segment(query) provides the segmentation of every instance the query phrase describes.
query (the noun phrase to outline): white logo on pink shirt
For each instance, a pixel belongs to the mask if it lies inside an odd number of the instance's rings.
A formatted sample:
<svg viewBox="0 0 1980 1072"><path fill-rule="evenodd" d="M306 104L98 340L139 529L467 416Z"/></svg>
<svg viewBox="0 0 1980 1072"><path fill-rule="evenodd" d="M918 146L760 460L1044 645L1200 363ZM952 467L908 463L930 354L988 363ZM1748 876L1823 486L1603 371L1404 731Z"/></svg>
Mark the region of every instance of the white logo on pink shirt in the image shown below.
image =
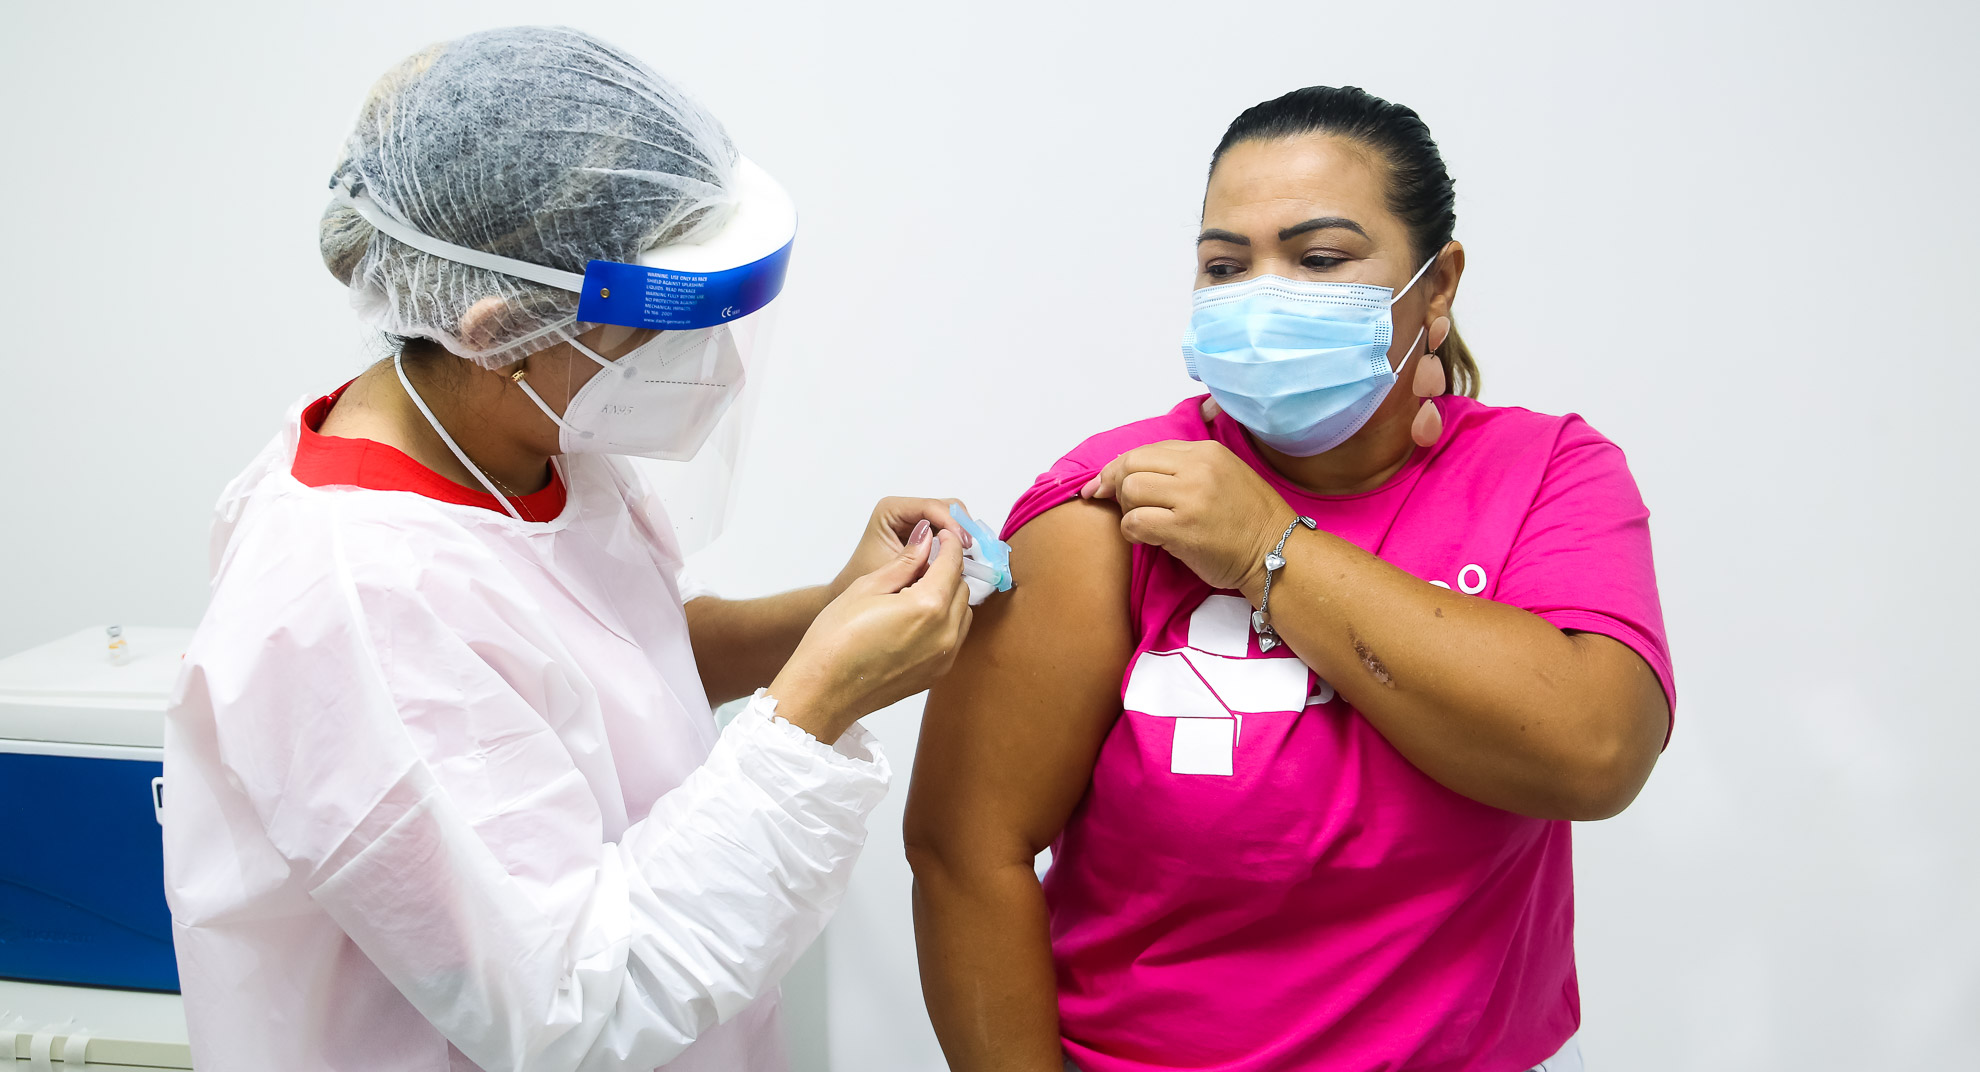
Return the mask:
<svg viewBox="0 0 1980 1072"><path fill-rule="evenodd" d="M1297 714L1311 704L1330 702L1336 694L1330 684L1311 677L1309 668L1295 657L1250 657L1250 605L1239 596L1211 595L1191 615L1185 648L1141 653L1135 664L1124 694L1124 709L1151 716L1176 719L1171 760L1171 773L1230 776L1233 772L1233 759L1245 715ZM1309 692L1309 680L1318 684Z"/></svg>
<svg viewBox="0 0 1980 1072"><path fill-rule="evenodd" d="M1470 563L1461 568L1458 574L1458 589L1467 595L1476 595L1484 591L1488 583L1488 578L1482 567L1475 563ZM1449 583L1441 580L1430 580L1430 584L1449 590L1453 586Z"/></svg>

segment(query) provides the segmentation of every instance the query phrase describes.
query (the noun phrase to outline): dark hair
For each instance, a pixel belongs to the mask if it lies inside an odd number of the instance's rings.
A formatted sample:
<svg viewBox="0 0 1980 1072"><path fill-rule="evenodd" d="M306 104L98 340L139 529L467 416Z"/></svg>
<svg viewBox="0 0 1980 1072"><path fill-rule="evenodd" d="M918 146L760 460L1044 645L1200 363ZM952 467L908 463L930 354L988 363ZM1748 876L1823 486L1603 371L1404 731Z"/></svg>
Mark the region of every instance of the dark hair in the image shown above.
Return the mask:
<svg viewBox="0 0 1980 1072"><path fill-rule="evenodd" d="M1454 186L1428 127L1414 110L1377 97L1357 87L1316 86L1299 89L1247 109L1233 121L1212 153L1211 172L1228 149L1241 142L1285 138L1317 133L1343 138L1378 153L1387 168L1387 206L1408 228L1416 267L1451 241L1456 223ZM1481 378L1474 358L1454 327L1439 350L1450 375L1450 391L1476 398Z"/></svg>
<svg viewBox="0 0 1980 1072"><path fill-rule="evenodd" d="M429 337L397 334L384 331L381 336L385 355L402 357L409 364L417 362L430 362L449 353L441 343Z"/></svg>
<svg viewBox="0 0 1980 1072"><path fill-rule="evenodd" d="M457 357L440 342L429 337L380 332L377 337L379 345L376 352L388 359L396 357L402 360L409 375L417 375L423 384L430 379L451 388L457 388L465 382L469 361Z"/></svg>

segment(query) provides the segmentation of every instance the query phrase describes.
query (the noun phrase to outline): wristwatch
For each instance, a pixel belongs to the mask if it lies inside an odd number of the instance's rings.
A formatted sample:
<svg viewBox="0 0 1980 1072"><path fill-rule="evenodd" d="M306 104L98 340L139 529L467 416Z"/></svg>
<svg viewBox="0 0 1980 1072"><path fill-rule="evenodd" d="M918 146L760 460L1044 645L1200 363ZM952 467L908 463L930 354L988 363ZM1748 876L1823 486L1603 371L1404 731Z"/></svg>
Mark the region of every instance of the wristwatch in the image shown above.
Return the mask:
<svg viewBox="0 0 1980 1072"><path fill-rule="evenodd" d="M1260 652L1271 651L1282 643L1269 621L1269 597L1275 574L1286 566L1282 551L1293 530L1303 525L1311 531L1317 528L1316 520L1305 516L1296 516L1295 520L1289 524L1273 549L1264 558L1266 577L1259 606L1252 614L1253 631L1257 634Z"/></svg>

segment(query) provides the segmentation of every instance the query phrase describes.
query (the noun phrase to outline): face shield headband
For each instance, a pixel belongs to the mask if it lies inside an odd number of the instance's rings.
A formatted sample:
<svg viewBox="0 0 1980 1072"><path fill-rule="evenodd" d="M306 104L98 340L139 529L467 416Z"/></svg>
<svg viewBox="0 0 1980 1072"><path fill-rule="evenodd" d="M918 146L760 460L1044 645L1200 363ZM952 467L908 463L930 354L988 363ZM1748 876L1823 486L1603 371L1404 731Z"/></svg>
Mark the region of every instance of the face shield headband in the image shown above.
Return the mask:
<svg viewBox="0 0 1980 1072"><path fill-rule="evenodd" d="M695 456L743 385L745 370L730 326L769 304L781 293L796 226L795 208L783 188L744 157L738 161L727 215L704 241L675 243L645 251L637 265L593 259L582 275L464 247L429 236L392 217L361 190L337 189L336 197L385 235L430 255L580 294L578 314L545 332L579 321L658 330L660 335L614 362L572 339L573 346L603 367L588 386L587 404L558 416L520 378L517 383L560 427L560 445L565 453L623 453L676 460L686 492L662 493L670 512L679 512L695 523L703 543L718 532L737 462L734 448L704 462ZM448 434L408 380L400 359L394 360L401 385L449 449L514 518L522 516Z"/></svg>
<svg viewBox="0 0 1980 1072"><path fill-rule="evenodd" d="M637 264L593 259L582 275L465 247L429 236L390 215L362 190L336 189L335 200L353 209L375 229L412 248L437 257L577 293L580 301L574 321L674 331L718 326L754 313L774 300L782 290L796 227L795 207L784 190L769 175L747 158L737 159L735 196L728 217L706 241L670 244L645 251Z"/></svg>

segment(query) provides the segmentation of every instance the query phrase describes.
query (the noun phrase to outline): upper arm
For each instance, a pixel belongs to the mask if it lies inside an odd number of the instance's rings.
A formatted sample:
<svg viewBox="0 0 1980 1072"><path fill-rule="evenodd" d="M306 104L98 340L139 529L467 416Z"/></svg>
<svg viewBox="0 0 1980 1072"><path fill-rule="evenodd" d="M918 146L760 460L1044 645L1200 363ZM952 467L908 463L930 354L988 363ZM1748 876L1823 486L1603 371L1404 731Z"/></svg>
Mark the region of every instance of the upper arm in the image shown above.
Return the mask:
<svg viewBox="0 0 1980 1072"><path fill-rule="evenodd" d="M1595 691L1609 701L1595 705L1598 721L1592 736L1595 759L1588 784L1578 786L1577 805L1567 817L1584 820L1606 818L1619 813L1635 799L1650 775L1669 733L1670 707L1658 675L1634 649L1611 637L1592 632L1566 631L1580 665Z"/></svg>
<svg viewBox="0 0 1980 1072"><path fill-rule="evenodd" d="M1014 589L979 607L969 637L952 670L928 694L907 806L906 838L911 853L946 863L1004 857L1026 863L1055 837L1086 790L1100 745L1120 712L1120 680L1134 645L1128 602L1131 550L1119 533L1119 514L1112 504L1075 500L1047 511L1011 536Z"/></svg>
<svg viewBox="0 0 1980 1072"><path fill-rule="evenodd" d="M1674 687L1652 553L1649 514L1620 449L1576 420L1563 433L1517 537L1495 583L1492 599L1526 610L1566 633L1599 634L1635 654L1656 680L1657 706L1666 712L1664 730L1668 732ZM1619 667L1616 680L1628 688L1613 694L1619 700L1637 690L1634 661L1604 658Z"/></svg>

